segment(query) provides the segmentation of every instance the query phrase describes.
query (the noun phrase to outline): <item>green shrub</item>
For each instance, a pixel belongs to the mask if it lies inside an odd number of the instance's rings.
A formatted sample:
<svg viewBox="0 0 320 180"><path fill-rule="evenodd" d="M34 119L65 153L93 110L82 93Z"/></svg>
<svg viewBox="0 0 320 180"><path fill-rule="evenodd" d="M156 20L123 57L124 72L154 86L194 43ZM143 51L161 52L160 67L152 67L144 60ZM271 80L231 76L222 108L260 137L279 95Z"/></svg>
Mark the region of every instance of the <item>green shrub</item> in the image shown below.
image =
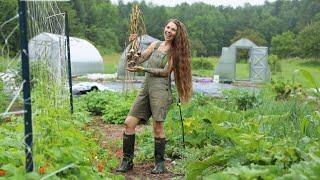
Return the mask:
<svg viewBox="0 0 320 180"><path fill-rule="evenodd" d="M87 111L88 111L94 115L102 115L102 111L105 109L106 105L108 102L108 95L102 92L93 91L86 94L83 98L86 105Z"/></svg>
<svg viewBox="0 0 320 180"><path fill-rule="evenodd" d="M193 58L192 61L192 68L195 69L211 70L215 68L214 67L213 61L212 63L209 59L201 58Z"/></svg>
<svg viewBox="0 0 320 180"><path fill-rule="evenodd" d="M315 179L320 177L320 157L310 153L309 155L308 153L308 160L299 162L299 163L293 165L289 173L278 179Z"/></svg>
<svg viewBox="0 0 320 180"><path fill-rule="evenodd" d="M304 69L298 69L294 71L294 78L293 76L294 80L299 72L304 78L310 82L314 88L315 92L314 90L314 95L319 98L320 96L319 84L316 80L314 76L308 71Z"/></svg>
<svg viewBox="0 0 320 180"><path fill-rule="evenodd" d="M80 97L80 104L85 104L86 110L94 115L97 115L102 116L104 121L108 123L121 124L123 123L128 113L136 95L136 92L130 92L126 93L122 92L113 92L105 91L101 92L97 91L93 91L88 93L82 97Z"/></svg>
<svg viewBox="0 0 320 180"><path fill-rule="evenodd" d="M258 104L258 100L256 96L257 95L251 94L250 93L246 91L242 91L239 95L239 96L236 97L236 102L239 110L245 110L250 109L254 107Z"/></svg>
<svg viewBox="0 0 320 180"><path fill-rule="evenodd" d="M320 33L320 22L314 22L307 26L305 26L305 28L300 31L297 37L297 44L299 47L299 55L301 55L303 57L314 57L319 59L320 55L320 49L319 45L320 41L320 37L317 35L315 35Z"/></svg>
<svg viewBox="0 0 320 180"><path fill-rule="evenodd" d="M293 32L289 31L273 36L271 42L271 47L270 51L274 54L278 55L280 57L292 57L296 55L297 55L297 45L296 36Z"/></svg>
<svg viewBox="0 0 320 180"><path fill-rule="evenodd" d="M271 74L274 74L278 72L282 72L282 68L281 66L280 59L277 55L271 54L270 56L269 54L268 61L270 67L270 71L273 73Z"/></svg>
<svg viewBox="0 0 320 180"><path fill-rule="evenodd" d="M302 96L306 93L303 92L301 84L295 84L293 85L289 83L286 83L282 81L275 81L277 82L272 82L272 87L276 94L276 100L288 100L291 94L292 95L297 95Z"/></svg>
<svg viewBox="0 0 320 180"><path fill-rule="evenodd" d="M255 107L259 105L259 103L260 103L256 94L243 90L228 90L230 91L225 91L223 92L225 97L225 104L227 104L227 108L234 110L242 110L246 111L247 110Z"/></svg>
<svg viewBox="0 0 320 180"><path fill-rule="evenodd" d="M116 101L111 102L113 103L108 104L105 106L105 110L103 110L103 120L108 123L117 124L123 124L125 119L126 118L128 114L133 101L130 100L130 101L124 99L120 99L120 102Z"/></svg>
<svg viewBox="0 0 320 180"><path fill-rule="evenodd" d="M122 124L124 121L133 103L137 93L136 91L132 91L130 92L121 92L113 93L109 92L108 101L103 112L103 120L108 123Z"/></svg>

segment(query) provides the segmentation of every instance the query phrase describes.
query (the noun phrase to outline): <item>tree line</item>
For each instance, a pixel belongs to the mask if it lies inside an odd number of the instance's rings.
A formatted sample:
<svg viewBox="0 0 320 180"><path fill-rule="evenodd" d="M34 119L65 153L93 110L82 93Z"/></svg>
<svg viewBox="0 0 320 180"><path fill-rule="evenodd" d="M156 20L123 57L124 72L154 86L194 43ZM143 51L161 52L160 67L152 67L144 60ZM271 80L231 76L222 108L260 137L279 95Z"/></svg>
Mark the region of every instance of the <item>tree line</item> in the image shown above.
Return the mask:
<svg viewBox="0 0 320 180"><path fill-rule="evenodd" d="M208 5L204 3L197 3L191 4L183 3L173 7L159 6L151 3L141 2L125 3L121 0L117 5L113 4L108 0L72 0L69 2L59 3L61 10L69 13L70 30L71 36L84 38L94 43L100 51L109 52L119 52L124 49L128 39L129 19L129 14L134 3L138 3L141 8L145 21L147 32L150 36L160 39L163 39L162 35L163 27L168 19L173 18L179 19L187 25L193 56L216 56L220 55L222 47L228 47L233 42L242 37L246 37L258 45L270 47L270 52L281 57L288 57L295 56L320 58L320 1L316 0L278 0L274 2L265 2L264 5L256 6L246 4L242 7L235 8L229 7ZM10 18L16 13L17 5L17 1L7 0L2 0L0 6L0 23ZM11 42L12 47L17 47L17 38ZM14 25L8 25L4 31L14 28ZM4 43L2 38L0 46Z"/></svg>

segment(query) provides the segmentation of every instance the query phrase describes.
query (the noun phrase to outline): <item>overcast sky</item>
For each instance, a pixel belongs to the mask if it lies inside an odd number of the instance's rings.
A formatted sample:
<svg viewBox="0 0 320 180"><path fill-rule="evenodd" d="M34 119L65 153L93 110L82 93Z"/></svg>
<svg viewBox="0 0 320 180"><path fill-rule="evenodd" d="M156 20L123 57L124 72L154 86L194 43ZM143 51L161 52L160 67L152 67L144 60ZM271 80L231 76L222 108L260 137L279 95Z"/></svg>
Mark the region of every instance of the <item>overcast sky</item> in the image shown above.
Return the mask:
<svg viewBox="0 0 320 180"><path fill-rule="evenodd" d="M219 5L236 7L238 6L242 6L246 3L250 3L252 5L263 5L265 1L273 2L276 0L145 0L146 3L151 2L156 5L174 6L181 3L186 2L190 4L194 3L195 2L203 2L205 3L214 5L219 6ZM123 0L124 3L131 2L135 1L133 0ZM118 0L111 0L111 2L116 3L118 3ZM140 1L142 0L137 0Z"/></svg>

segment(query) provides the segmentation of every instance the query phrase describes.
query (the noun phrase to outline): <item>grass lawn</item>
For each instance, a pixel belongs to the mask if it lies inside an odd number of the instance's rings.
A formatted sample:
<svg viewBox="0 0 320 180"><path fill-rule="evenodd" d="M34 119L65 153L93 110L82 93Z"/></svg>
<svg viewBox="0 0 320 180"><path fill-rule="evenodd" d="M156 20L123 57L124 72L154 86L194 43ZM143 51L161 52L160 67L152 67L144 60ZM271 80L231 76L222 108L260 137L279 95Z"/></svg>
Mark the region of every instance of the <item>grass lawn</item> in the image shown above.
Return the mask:
<svg viewBox="0 0 320 180"><path fill-rule="evenodd" d="M192 69L192 75L196 76L207 77L213 77L214 72L214 68L213 70L206 70Z"/></svg>
<svg viewBox="0 0 320 180"><path fill-rule="evenodd" d="M312 74L319 86L320 82L320 75L319 77L320 71L320 60L316 61L316 60L305 59L296 58L292 58L288 59L280 60L282 72L279 72L275 74L272 74L272 79L275 80L279 80L292 82L293 76L293 72L297 69L304 69L308 71ZM302 76L303 75L298 74L295 81L301 84L306 87L313 87L311 83Z"/></svg>
<svg viewBox="0 0 320 180"><path fill-rule="evenodd" d="M109 54L103 55L104 65L104 72L107 74L113 74L117 72L117 68L119 59L121 55L122 54L116 53L111 53L113 54Z"/></svg>
<svg viewBox="0 0 320 180"><path fill-rule="evenodd" d="M304 69L310 72L314 77L316 81L320 84L320 60L316 61L316 60L305 59L295 58L290 58L288 59L284 59L280 61L282 69L282 71L272 75L272 80L279 80L292 82L293 75L294 69ZM114 53L110 54L103 55L104 63L105 73L114 73L117 71L117 67L120 56L120 53ZM240 61L240 62L236 64L236 78L239 80L245 79L249 79L249 70L248 63ZM209 69L205 67L201 67L195 68L193 66L192 73L194 75L205 77L212 77L214 72L214 68ZM206 61L210 61L213 65L215 67L218 62L218 57L205 57L207 58L201 57L202 58L197 57L193 57L192 60L195 61L199 61L199 59L205 59ZM302 84L306 87L313 87L310 82L300 75L298 75L295 81Z"/></svg>
<svg viewBox="0 0 320 180"><path fill-rule="evenodd" d="M236 65L236 79L239 80L249 80L249 64L246 62L244 62L240 61L242 62L237 62Z"/></svg>

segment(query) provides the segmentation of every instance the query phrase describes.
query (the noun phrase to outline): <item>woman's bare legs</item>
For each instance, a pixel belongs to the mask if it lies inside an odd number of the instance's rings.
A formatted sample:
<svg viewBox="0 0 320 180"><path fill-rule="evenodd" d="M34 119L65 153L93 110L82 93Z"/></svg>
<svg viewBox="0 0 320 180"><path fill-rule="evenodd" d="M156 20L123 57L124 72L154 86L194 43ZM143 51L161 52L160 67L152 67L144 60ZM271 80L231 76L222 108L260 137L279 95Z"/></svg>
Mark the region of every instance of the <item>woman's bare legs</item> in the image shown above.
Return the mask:
<svg viewBox="0 0 320 180"><path fill-rule="evenodd" d="M127 116L127 118L126 118L124 123L125 127L124 128L124 132L126 135L130 135L135 134L135 129L139 122L139 119L133 116Z"/></svg>
<svg viewBox="0 0 320 180"><path fill-rule="evenodd" d="M165 138L164 129L164 125L163 121L153 121L153 127L154 137L157 138Z"/></svg>

